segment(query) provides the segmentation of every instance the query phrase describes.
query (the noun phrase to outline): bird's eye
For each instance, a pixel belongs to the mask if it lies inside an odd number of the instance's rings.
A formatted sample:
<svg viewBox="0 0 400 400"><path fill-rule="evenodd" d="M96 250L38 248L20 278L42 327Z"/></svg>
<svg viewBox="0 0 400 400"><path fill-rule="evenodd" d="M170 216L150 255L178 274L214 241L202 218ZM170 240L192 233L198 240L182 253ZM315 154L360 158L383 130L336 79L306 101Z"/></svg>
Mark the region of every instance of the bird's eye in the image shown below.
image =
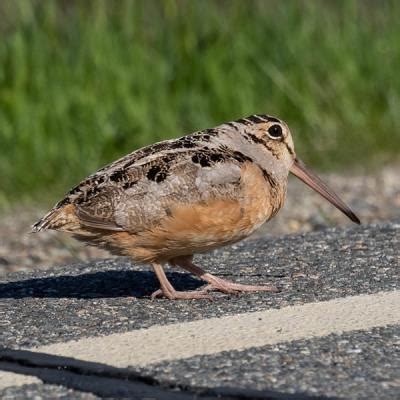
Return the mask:
<svg viewBox="0 0 400 400"><path fill-rule="evenodd" d="M278 139L282 138L283 134L282 129L280 125L275 124L268 128L268 136L273 139Z"/></svg>

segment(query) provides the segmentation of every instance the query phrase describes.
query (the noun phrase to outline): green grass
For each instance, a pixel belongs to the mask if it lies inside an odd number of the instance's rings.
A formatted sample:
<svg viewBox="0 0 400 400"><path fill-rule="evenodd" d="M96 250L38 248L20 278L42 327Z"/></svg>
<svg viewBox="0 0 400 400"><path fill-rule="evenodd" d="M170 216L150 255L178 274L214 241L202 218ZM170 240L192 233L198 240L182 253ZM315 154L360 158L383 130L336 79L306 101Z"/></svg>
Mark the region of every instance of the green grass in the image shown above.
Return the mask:
<svg viewBox="0 0 400 400"><path fill-rule="evenodd" d="M321 169L346 168L356 166L376 166L399 157L400 147L400 3L396 1L294 1L208 0L100 1L5 0L0 3L0 208L29 200L46 204L57 199L72 185L102 165L136 148L155 141L180 135L254 113L268 113L284 119L292 129L298 154L310 164Z"/></svg>

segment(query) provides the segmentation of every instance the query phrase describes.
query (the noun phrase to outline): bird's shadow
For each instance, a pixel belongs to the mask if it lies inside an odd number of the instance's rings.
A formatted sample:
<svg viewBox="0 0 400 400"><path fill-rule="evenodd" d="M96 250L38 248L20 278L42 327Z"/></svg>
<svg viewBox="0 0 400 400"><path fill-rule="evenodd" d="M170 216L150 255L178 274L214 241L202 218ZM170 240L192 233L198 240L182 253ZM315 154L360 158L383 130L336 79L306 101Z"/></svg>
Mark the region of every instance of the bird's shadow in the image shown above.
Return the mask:
<svg viewBox="0 0 400 400"><path fill-rule="evenodd" d="M64 275L53 277L48 277L31 279L0 284L0 298L11 298L15 299L28 298L73 298L82 299L105 298L128 297L149 297L159 286L157 279L151 271L110 270L102 272L86 273L78 275ZM171 272L167 274L170 281L176 290L192 290L196 289L205 283L196 279L185 273Z"/></svg>

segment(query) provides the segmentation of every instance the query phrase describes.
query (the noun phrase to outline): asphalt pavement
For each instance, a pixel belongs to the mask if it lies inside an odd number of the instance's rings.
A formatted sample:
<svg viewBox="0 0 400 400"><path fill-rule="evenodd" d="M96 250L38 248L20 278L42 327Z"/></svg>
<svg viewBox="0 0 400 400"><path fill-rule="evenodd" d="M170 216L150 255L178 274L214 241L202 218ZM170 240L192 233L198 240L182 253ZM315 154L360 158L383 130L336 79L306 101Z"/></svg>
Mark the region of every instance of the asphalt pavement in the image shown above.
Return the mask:
<svg viewBox="0 0 400 400"><path fill-rule="evenodd" d="M148 266L136 265L124 258L70 265L29 273L12 273L0 278L0 347L9 350L33 350L22 363L19 353L0 353L0 399L32 399L120 397L122 392L106 392L99 383L90 385L74 377L59 376L38 356L44 354L67 358L52 360L71 374L93 376L92 363L99 363L101 370L118 369L107 373L107 379L123 379L130 382L145 376L149 385L163 391L136 398L160 398L170 394L216 398L218 392L206 392L206 388L225 391L218 394L224 398L287 398L400 399L400 221L386 224L324 229L306 234L250 240L195 258L198 265L219 276L243 283L276 285L280 293L258 293L233 296L213 293L214 300L171 301L164 299L150 300L150 294L157 289L157 282ZM176 289L195 289L202 286L202 282L184 272L171 268L169 276ZM88 364L69 367L70 357Z"/></svg>

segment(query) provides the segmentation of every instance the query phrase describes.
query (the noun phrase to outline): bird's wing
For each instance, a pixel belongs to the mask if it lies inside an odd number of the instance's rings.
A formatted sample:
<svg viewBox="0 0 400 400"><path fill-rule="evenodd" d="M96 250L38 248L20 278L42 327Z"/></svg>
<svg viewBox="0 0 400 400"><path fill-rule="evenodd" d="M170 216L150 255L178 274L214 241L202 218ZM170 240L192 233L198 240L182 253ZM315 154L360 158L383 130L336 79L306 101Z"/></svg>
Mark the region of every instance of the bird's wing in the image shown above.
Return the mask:
<svg viewBox="0 0 400 400"><path fill-rule="evenodd" d="M240 185L241 164L250 161L247 157L236 151L231 151L225 147L204 149L198 148L188 149L178 152L162 152L128 166L121 166L104 169L98 174L91 177L92 183L85 181L79 189L74 189L79 193L73 201L75 206L76 214L82 225L92 228L116 231L138 232L149 229L159 224L161 220L171 215L171 210L180 204L186 205L204 203L212 199L235 199L240 191L237 186Z"/></svg>

